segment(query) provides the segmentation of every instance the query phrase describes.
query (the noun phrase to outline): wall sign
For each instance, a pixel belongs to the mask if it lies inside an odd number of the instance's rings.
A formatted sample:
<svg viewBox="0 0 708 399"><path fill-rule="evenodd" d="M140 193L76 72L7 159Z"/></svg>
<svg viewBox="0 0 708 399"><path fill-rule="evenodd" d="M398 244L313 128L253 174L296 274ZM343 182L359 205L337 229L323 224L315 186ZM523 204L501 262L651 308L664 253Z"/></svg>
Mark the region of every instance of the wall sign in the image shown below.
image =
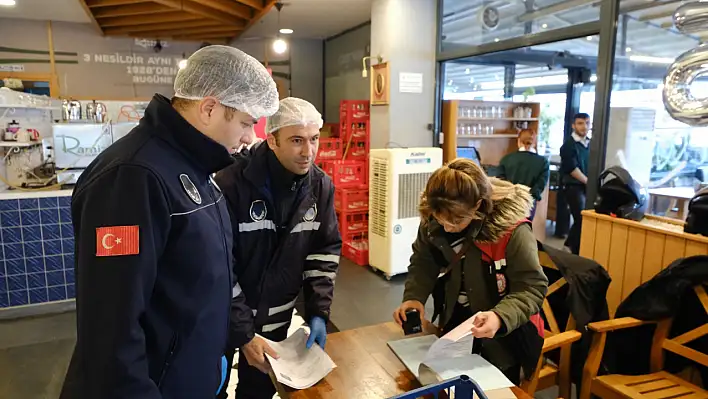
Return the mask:
<svg viewBox="0 0 708 399"><path fill-rule="evenodd" d="M423 93L423 73L413 73L401 72L399 75L399 92L404 93Z"/></svg>
<svg viewBox="0 0 708 399"><path fill-rule="evenodd" d="M377 64L371 67L371 77L370 100L370 105L389 105L390 92L389 90L390 84L389 74L390 72L388 62Z"/></svg>
<svg viewBox="0 0 708 399"><path fill-rule="evenodd" d="M179 70L178 64L182 57L169 56L143 55L128 53L114 53L110 54L84 53L82 60L84 63L105 64L117 64L125 66L124 72L131 77L133 84L161 85L172 85L174 78Z"/></svg>
<svg viewBox="0 0 708 399"><path fill-rule="evenodd" d="M22 64L9 64L1 65L0 63L0 71L5 72L24 72L26 67Z"/></svg>

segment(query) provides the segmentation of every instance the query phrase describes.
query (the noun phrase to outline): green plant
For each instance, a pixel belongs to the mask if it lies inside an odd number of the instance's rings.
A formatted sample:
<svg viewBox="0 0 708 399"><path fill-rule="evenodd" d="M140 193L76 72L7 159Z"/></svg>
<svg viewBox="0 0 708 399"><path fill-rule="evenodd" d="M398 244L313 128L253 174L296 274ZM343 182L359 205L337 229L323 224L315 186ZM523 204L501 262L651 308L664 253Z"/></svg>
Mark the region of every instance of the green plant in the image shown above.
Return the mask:
<svg viewBox="0 0 708 399"><path fill-rule="evenodd" d="M547 144L550 136L550 132L552 127L560 118L559 116L552 113L551 108L549 104L545 104L543 110L541 110L539 117L539 123L538 142Z"/></svg>
<svg viewBox="0 0 708 399"><path fill-rule="evenodd" d="M523 98L524 96L524 101L527 102L529 97L535 95L536 93L534 88L532 87L528 87L522 94Z"/></svg>

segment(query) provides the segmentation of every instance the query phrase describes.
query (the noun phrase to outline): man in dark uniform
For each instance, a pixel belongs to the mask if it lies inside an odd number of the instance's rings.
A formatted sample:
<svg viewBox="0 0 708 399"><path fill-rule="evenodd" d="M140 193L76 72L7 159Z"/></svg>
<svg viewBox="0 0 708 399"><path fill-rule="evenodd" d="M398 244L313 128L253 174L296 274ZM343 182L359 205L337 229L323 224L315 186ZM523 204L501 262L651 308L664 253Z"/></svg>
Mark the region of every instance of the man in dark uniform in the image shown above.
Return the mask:
<svg viewBox="0 0 708 399"><path fill-rule="evenodd" d="M231 332L237 338L230 344L229 357L233 358L235 349L240 347L238 364L239 382L236 393L238 399L270 399L276 391L267 373L268 364L264 354L277 355L259 335L277 342L285 339L299 292L304 289L306 319L311 329L307 347L316 343L324 348L326 333L325 325L328 320L341 248L341 239L334 209L333 184L329 177L313 164L319 144L319 131L323 122L320 114L312 104L297 98L287 98L280 101L279 110L266 121L267 140L251 149L249 154L237 157L235 163L218 174L215 179L222 188L230 207L233 227L235 273L239 281L234 288L235 293L243 291L252 312L243 312L239 305L234 308L231 321ZM245 346L238 342L244 335L252 339ZM227 398L225 386L218 398Z"/></svg>
<svg viewBox="0 0 708 399"><path fill-rule="evenodd" d="M581 211L585 209L589 151L589 140L587 136L590 126L590 119L588 114L581 113L574 115L573 132L570 138L565 141L560 150L561 162L561 178L564 194L573 218L573 223L565 243L572 253L579 254L582 222Z"/></svg>
<svg viewBox="0 0 708 399"><path fill-rule="evenodd" d="M278 101L276 86L266 70L257 60L234 48L223 46L208 46L193 54L175 79L175 97L171 100L155 94L137 128L99 155L81 176L73 193L72 214L75 234L78 338L61 397L67 399L99 399L213 398L225 378L222 353L226 348L231 307L247 309L242 295L232 301L232 230L226 202L210 175L232 163L230 153L252 140L254 120L277 111Z"/></svg>

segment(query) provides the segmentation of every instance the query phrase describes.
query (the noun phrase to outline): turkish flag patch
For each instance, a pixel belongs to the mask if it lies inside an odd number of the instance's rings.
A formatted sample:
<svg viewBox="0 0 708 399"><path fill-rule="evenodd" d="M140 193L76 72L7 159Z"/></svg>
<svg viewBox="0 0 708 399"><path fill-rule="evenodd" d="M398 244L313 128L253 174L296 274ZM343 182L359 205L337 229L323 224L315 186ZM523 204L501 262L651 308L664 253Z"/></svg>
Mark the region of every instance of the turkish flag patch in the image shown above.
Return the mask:
<svg viewBox="0 0 708 399"><path fill-rule="evenodd" d="M134 255L139 254L139 226L112 226L110 227L101 227L96 229L96 241L97 243L96 256L101 257L111 256Z"/></svg>

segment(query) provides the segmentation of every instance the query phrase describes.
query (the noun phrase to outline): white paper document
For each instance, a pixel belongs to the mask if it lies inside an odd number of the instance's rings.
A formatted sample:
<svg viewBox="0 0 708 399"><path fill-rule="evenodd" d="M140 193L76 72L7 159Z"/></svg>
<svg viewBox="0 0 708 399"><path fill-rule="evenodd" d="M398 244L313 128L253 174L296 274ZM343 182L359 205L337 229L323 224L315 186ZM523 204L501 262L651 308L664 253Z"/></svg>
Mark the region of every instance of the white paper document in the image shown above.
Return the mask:
<svg viewBox="0 0 708 399"><path fill-rule="evenodd" d="M275 342L265 339L268 343L279 355L278 360L268 356L273 372L278 382L295 389L306 389L316 384L330 373L336 366L329 356L316 344L307 350L306 343L308 336L305 329L301 328L285 340L281 342Z"/></svg>
<svg viewBox="0 0 708 399"><path fill-rule="evenodd" d="M474 337L471 334L471 329L474 319L470 318L455 329L439 339L432 335L410 338L389 342L388 345L405 366L416 376L421 384L426 385L439 382L462 375L466 375L476 381L484 391L497 390L514 386L510 380L498 369L479 355L471 354Z"/></svg>

